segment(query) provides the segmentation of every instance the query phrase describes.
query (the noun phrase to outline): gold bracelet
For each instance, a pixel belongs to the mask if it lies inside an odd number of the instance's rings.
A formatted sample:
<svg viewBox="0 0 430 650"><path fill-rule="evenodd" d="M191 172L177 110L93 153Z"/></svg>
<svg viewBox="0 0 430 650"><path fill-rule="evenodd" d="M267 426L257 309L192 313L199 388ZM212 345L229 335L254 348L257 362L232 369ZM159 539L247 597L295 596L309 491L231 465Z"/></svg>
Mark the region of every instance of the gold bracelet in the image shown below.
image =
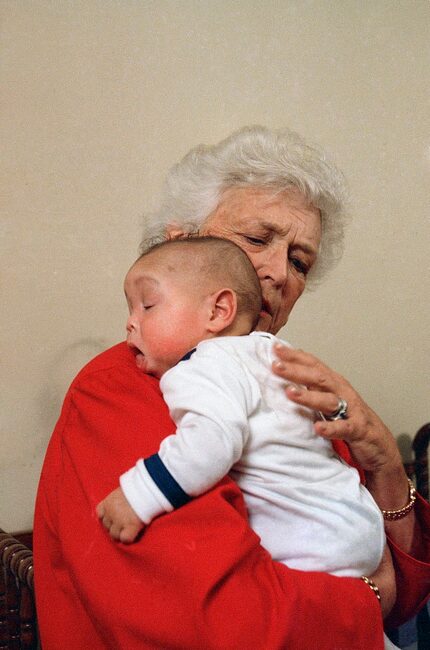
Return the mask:
<svg viewBox="0 0 430 650"><path fill-rule="evenodd" d="M414 507L416 500L416 490L411 480L408 479L409 488L408 503L403 508L396 510L381 510L384 519L388 521L393 521L401 519L407 515Z"/></svg>
<svg viewBox="0 0 430 650"><path fill-rule="evenodd" d="M371 579L366 576L361 576L361 580L362 580L368 585L375 595L379 602L380 600L381 602L381 597L379 589L375 583Z"/></svg>

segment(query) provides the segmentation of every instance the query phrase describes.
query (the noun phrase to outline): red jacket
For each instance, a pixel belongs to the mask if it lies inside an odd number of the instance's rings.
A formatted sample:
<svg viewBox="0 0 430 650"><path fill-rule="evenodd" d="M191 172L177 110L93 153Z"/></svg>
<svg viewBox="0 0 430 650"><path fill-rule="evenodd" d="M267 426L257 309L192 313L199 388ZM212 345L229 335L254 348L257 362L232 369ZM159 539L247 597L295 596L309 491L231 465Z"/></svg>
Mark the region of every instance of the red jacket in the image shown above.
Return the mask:
<svg viewBox="0 0 430 650"><path fill-rule="evenodd" d="M156 379L137 370L134 357L123 342L98 356L81 371L70 388L47 451L37 498L34 531L34 548L37 607L43 650L159 649L206 650L272 650L286 648L293 650L383 650L383 632L379 603L367 585L357 578L338 578L323 573L294 571L271 559L248 524L240 489L227 477L211 491L172 513L154 521L138 542L127 546L112 541L95 515L96 504L118 485L118 477L140 458L156 452L163 437L175 431ZM397 611L407 620L430 593L430 538L425 539L427 564L416 560L393 548L399 578ZM430 508L421 500L416 511L430 530Z"/></svg>

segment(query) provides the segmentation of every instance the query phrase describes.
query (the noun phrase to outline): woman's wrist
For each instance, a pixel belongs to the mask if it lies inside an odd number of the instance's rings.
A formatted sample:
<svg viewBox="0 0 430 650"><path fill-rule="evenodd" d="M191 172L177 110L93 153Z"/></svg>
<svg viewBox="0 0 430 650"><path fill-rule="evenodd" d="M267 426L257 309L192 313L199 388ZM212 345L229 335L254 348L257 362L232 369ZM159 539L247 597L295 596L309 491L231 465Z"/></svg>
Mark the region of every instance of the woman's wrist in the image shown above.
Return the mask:
<svg viewBox="0 0 430 650"><path fill-rule="evenodd" d="M409 504L411 491L408 479L401 461L382 468L377 472L366 472L366 486L370 492L381 511L401 511ZM385 530L391 541L408 554L417 555L417 544L420 540L419 531L416 527L414 506L399 519L384 519Z"/></svg>
<svg viewBox="0 0 430 650"><path fill-rule="evenodd" d="M380 592L378 587L372 579L368 577L363 575L361 578L369 587L372 591L379 602L381 602L381 597Z"/></svg>
<svg viewBox="0 0 430 650"><path fill-rule="evenodd" d="M386 464L373 471L365 471L366 486L382 511L395 511L403 508L408 502L408 497L410 489L408 479L399 454L399 458L395 458L392 462Z"/></svg>
<svg viewBox="0 0 430 650"><path fill-rule="evenodd" d="M411 480L408 479L409 490L408 494L408 498L406 504L402 508L394 509L382 509L383 518L387 521L397 521L404 518L411 512L415 505L416 499L416 490Z"/></svg>
<svg viewBox="0 0 430 650"><path fill-rule="evenodd" d="M368 576L362 576L361 579L373 593L375 598L379 601L383 617L388 616L396 600L396 582L395 573L390 550L386 544L380 565L372 575Z"/></svg>

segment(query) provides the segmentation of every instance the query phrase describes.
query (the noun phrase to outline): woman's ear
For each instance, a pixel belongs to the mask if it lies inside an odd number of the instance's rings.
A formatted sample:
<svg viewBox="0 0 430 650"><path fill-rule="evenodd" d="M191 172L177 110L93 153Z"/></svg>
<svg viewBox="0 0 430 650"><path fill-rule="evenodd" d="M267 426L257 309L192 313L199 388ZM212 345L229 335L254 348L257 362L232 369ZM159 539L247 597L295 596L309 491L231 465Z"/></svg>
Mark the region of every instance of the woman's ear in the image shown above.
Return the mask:
<svg viewBox="0 0 430 650"><path fill-rule="evenodd" d="M184 238L186 234L184 230L179 226L175 224L170 224L166 226L165 231L165 235L168 240L175 239L179 239Z"/></svg>
<svg viewBox="0 0 430 650"><path fill-rule="evenodd" d="M225 288L215 292L208 297L210 310L209 314L209 318L207 326L208 331L215 334L220 333L231 325L236 318L237 310L237 299L236 294L231 288Z"/></svg>

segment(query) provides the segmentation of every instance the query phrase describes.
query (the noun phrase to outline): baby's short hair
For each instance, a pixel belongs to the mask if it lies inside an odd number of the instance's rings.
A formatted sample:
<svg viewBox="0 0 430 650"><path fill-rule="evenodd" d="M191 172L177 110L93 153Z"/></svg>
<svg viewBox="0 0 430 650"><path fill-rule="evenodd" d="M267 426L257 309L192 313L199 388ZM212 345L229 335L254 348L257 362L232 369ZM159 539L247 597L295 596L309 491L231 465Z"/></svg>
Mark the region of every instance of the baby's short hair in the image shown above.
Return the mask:
<svg viewBox="0 0 430 650"><path fill-rule="evenodd" d="M237 300L237 315L249 315L252 331L257 324L262 306L262 296L260 283L256 272L250 260L244 251L234 243L228 240L212 236L200 236L193 235L184 238L170 239L148 246L143 252L139 259L166 248L176 249L178 253L183 253L186 257L183 267L185 272L192 273L196 281L207 281L219 283L219 288L228 287L235 292Z"/></svg>

